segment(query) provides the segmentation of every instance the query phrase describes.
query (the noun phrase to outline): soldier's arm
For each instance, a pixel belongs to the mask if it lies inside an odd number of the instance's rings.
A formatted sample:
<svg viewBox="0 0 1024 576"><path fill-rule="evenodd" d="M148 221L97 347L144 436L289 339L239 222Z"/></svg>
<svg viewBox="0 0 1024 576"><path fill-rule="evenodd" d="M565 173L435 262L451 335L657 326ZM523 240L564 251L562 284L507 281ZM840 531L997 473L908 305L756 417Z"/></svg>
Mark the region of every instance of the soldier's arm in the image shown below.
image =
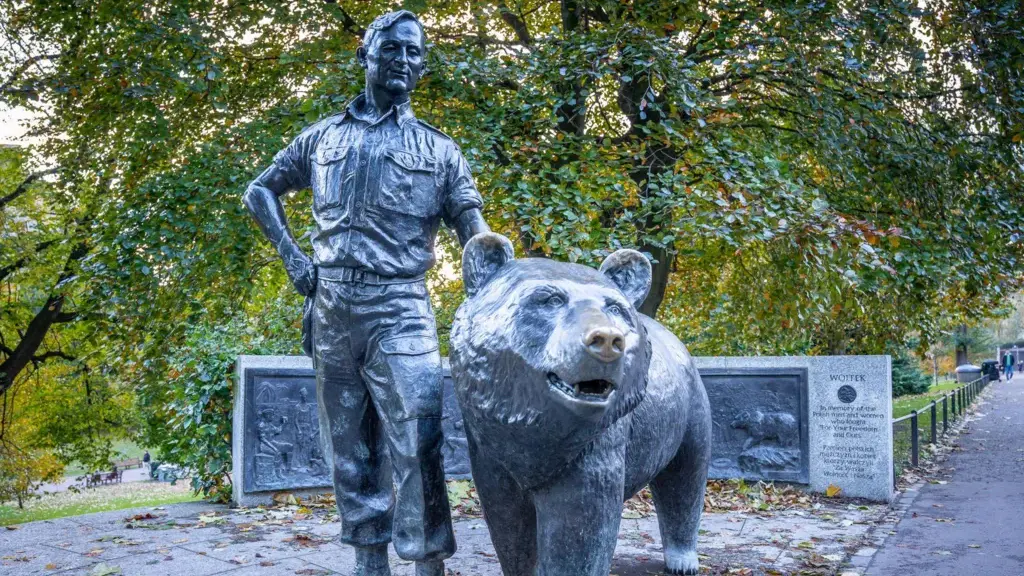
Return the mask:
<svg viewBox="0 0 1024 576"><path fill-rule="evenodd" d="M456 220L454 227L461 245L464 247L469 240L474 236L481 233L491 231L483 218L480 208L471 208L463 211Z"/></svg>
<svg viewBox="0 0 1024 576"><path fill-rule="evenodd" d="M444 207L445 219L448 226L456 232L461 245L465 246L470 239L477 234L491 231L482 216L481 208L483 204L482 198L476 188L472 175L464 158L457 147L453 147L447 159L446 166L446 190Z"/></svg>
<svg viewBox="0 0 1024 576"><path fill-rule="evenodd" d="M305 130L287 147L276 155L272 164L249 185L242 200L265 236L273 245L281 258L292 284L301 295L308 295L316 288L316 270L312 260L300 247L294 238L288 226L281 198L286 193L308 187L310 183L309 155L318 142L322 124L317 124Z"/></svg>
<svg viewBox="0 0 1024 576"><path fill-rule="evenodd" d="M310 257L303 252L289 229L280 196L292 190L289 182L282 171L276 164L272 164L248 186L242 200L265 236L276 249L295 288L301 295L308 295L315 287L315 268Z"/></svg>

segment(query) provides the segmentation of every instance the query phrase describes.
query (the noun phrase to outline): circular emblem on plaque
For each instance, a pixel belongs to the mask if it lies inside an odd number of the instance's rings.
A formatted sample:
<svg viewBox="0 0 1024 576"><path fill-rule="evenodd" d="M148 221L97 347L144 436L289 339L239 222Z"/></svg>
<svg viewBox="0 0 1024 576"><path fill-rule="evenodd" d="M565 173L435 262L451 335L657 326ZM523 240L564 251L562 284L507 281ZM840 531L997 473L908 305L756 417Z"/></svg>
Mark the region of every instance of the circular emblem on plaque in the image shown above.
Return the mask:
<svg viewBox="0 0 1024 576"><path fill-rule="evenodd" d="M856 399L857 395L855 388L849 385L844 385L839 388L838 393L838 399L842 402L847 404L851 403Z"/></svg>

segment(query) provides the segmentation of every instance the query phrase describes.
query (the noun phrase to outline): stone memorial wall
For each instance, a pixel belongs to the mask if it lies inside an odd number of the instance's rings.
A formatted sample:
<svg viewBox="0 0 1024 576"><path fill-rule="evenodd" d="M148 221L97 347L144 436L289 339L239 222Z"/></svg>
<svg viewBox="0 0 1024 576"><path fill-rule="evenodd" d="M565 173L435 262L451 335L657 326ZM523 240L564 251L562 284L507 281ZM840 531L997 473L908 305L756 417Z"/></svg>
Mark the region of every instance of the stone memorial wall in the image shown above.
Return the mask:
<svg viewBox="0 0 1024 576"><path fill-rule="evenodd" d="M701 375L708 373L711 378L705 380L714 413L716 381L741 381L754 370L769 374L773 371L807 370L807 405L806 418L800 425L807 435L805 454L808 470L808 479L812 490L823 492L830 486L840 487L842 496L861 497L877 501L890 501L893 495L894 475L893 464L891 359L887 356L821 356L817 357L695 357ZM713 464L719 456L719 446L713 444ZM780 424L789 420L781 414L775 420ZM769 443L779 444L770 438Z"/></svg>
<svg viewBox="0 0 1024 576"><path fill-rule="evenodd" d="M887 502L893 495L891 388L891 364L888 356L843 356L835 357L694 357L710 399L713 421L711 477L806 483L822 493L831 485L839 487L843 495ZM234 416L233 473L234 501L242 506L269 503L275 492L321 492L330 488L329 457L320 450L315 397L315 378L310 359L302 356L239 356ZM445 359L444 435L445 470L450 478L467 478L470 472L465 433Z"/></svg>
<svg viewBox="0 0 1024 576"><path fill-rule="evenodd" d="M304 356L259 356L243 355L238 358L236 371L237 381L233 414L232 477L234 502L242 507L270 503L277 492L289 492L301 495L326 491L331 488L329 456L321 448L316 397L316 382L311 360ZM442 448L448 478L468 478L470 473L467 444L461 417L454 395L448 365L445 360L444 436L445 442Z"/></svg>

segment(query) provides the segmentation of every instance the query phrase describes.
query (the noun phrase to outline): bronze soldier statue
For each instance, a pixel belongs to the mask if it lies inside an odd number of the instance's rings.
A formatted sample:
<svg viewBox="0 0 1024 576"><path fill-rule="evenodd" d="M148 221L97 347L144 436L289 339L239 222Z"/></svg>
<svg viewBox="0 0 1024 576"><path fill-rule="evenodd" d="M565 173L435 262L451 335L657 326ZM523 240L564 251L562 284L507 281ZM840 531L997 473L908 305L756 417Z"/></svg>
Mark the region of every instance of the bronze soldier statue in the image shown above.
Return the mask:
<svg viewBox="0 0 1024 576"><path fill-rule="evenodd" d="M426 41L422 25L413 13L403 10L378 17L369 27L356 56L365 71L365 90L342 111L304 130L247 189L243 200L267 238L277 248L294 288L307 297L303 342L315 365L321 436L332 459L333 483L342 524L341 540L355 547L358 576L388 576L387 543L392 541L400 558L416 561L417 576L444 575L443 561L456 551L441 460L442 371L434 318L423 276L434 263L434 241L441 220L457 233L461 245L488 228L481 214L482 201L460 149L448 136L414 117L408 97L423 72ZM280 198L287 192L311 187L316 231L312 239L312 258L303 251L289 231Z"/></svg>

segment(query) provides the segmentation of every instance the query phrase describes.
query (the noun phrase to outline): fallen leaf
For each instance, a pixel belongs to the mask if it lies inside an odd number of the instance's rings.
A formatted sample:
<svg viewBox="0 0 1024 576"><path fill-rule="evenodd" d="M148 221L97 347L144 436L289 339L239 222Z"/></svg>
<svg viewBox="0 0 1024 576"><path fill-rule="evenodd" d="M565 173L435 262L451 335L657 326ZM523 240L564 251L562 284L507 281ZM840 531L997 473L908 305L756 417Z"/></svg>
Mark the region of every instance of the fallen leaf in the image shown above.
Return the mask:
<svg viewBox="0 0 1024 576"><path fill-rule="evenodd" d="M122 569L118 566L111 566L104 563L101 563L94 566L88 573L89 576L109 576L122 574Z"/></svg>
<svg viewBox="0 0 1024 576"><path fill-rule="evenodd" d="M156 519L159 517L149 512L143 514L137 514L133 516L124 519L126 522L130 522L143 520Z"/></svg>
<svg viewBox="0 0 1024 576"><path fill-rule="evenodd" d="M299 499L295 495L291 493L276 493L273 497L273 501L278 504L293 505L299 505L300 503Z"/></svg>
<svg viewBox="0 0 1024 576"><path fill-rule="evenodd" d="M843 489L834 484L829 484L825 492L826 497L833 498L839 496Z"/></svg>

